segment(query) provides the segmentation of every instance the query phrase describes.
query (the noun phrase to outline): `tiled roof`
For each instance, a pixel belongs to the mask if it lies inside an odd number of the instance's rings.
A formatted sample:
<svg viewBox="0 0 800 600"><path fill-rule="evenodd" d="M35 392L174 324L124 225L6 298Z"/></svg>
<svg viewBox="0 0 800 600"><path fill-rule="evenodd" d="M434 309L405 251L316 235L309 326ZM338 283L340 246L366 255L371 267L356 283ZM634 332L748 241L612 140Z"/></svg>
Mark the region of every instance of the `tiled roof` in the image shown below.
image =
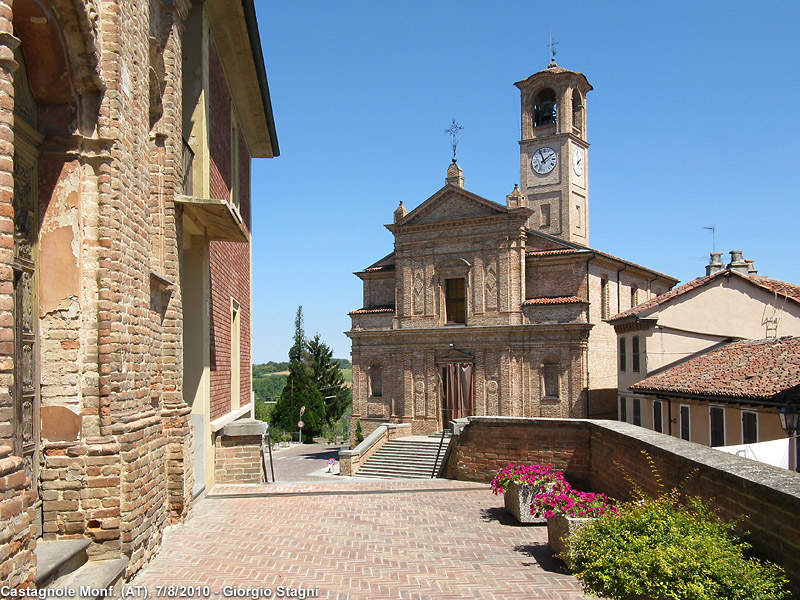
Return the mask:
<svg viewBox="0 0 800 600"><path fill-rule="evenodd" d="M578 252L578 249L568 248L562 249L538 250L530 251L526 252L526 256L545 256L565 254L570 254Z"/></svg>
<svg viewBox="0 0 800 600"><path fill-rule="evenodd" d="M800 337L772 340L748 340L731 343L649 377L631 386L632 390L680 393L705 396L740 398L768 399L783 390L800 384Z"/></svg>
<svg viewBox="0 0 800 600"><path fill-rule="evenodd" d="M568 304L585 302L578 297L574 296L567 296L563 297L543 297L527 299L522 306L541 305Z"/></svg>
<svg viewBox="0 0 800 600"><path fill-rule="evenodd" d="M791 298L800 302L800 286L793 284L765 277L754 276L749 278L765 288L773 292L786 297Z"/></svg>
<svg viewBox="0 0 800 600"><path fill-rule="evenodd" d="M371 308L363 308L351 311L350 311L349 315L366 314L388 313L392 313L395 311L395 307L393 306L383 306Z"/></svg>
<svg viewBox="0 0 800 600"><path fill-rule="evenodd" d="M800 303L800 286L764 277L754 276L749 277L728 269L724 269L713 274L697 278L621 313L608 320L612 322L640 314L652 308L665 303L676 297L703 286L709 282L720 277L733 275L749 281L755 285L769 291L794 300Z"/></svg>

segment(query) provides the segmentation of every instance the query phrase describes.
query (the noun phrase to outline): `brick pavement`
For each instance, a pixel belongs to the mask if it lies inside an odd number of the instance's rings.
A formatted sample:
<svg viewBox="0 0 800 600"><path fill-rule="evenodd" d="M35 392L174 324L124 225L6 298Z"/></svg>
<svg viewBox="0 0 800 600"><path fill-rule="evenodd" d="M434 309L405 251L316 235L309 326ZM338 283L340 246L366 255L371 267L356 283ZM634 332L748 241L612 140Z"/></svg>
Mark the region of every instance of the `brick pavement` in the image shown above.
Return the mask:
<svg viewBox="0 0 800 600"><path fill-rule="evenodd" d="M546 529L541 526L520 526L502 510L502 499L491 494L488 485L446 480L371 481L344 478L339 482L217 487L195 507L191 520L167 530L161 551L130 584L146 586L155 597L157 585L209 585L213 597L223 597L225 585L240 589L264 587L278 597L278 586L319 590L319 597L340 600L448 599L473 598L496 600L512 598L560 600L585 598L577 581L565 573L546 547Z"/></svg>

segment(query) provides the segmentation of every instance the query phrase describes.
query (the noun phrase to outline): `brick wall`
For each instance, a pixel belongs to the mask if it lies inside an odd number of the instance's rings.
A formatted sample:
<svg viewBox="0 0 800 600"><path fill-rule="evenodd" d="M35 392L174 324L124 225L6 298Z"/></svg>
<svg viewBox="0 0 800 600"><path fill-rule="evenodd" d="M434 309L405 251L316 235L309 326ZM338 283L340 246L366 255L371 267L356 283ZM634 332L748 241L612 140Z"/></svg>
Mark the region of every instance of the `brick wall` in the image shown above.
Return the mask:
<svg viewBox="0 0 800 600"><path fill-rule="evenodd" d="M230 242L212 241L209 245L209 255L211 288L211 320L210 335L212 344L210 390L211 416L212 420L228 413L231 409L231 297L240 304L240 407L250 403L250 341L251 337L250 286L250 267L249 244Z"/></svg>
<svg viewBox="0 0 800 600"><path fill-rule="evenodd" d="M215 442L215 483L220 484L250 484L264 483L263 469L261 455L261 436L235 436L217 435Z"/></svg>
<svg viewBox="0 0 800 600"><path fill-rule="evenodd" d="M747 516L740 528L751 533L746 537L758 555L784 566L795 597L800 597L800 494L800 474L735 456L629 424L615 421L471 417L467 426L454 440L454 447L446 467L447 476L456 479L489 482L496 470L510 463L542 463L564 470L567 479L577 486L584 486L622 500L631 499L631 488L625 474L651 494L655 493L655 483L644 450L652 457L667 489L678 486L685 495L703 497L718 509L722 518L731 519Z"/></svg>
<svg viewBox="0 0 800 600"><path fill-rule="evenodd" d="M230 198L231 182L231 99L220 60L214 42L210 39L209 48L209 121L210 184L211 198L226 199Z"/></svg>

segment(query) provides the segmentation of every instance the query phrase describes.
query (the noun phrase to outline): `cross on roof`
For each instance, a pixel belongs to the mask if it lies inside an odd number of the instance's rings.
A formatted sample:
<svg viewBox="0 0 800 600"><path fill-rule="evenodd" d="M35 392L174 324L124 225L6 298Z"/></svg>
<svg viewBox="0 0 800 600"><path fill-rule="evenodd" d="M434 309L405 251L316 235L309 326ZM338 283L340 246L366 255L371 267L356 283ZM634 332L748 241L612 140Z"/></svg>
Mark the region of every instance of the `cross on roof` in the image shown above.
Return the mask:
<svg viewBox="0 0 800 600"><path fill-rule="evenodd" d="M450 128L443 131L451 136L451 143L453 151L453 158L452 160L454 164L456 161L457 136L459 131L464 128L458 124L455 118L453 118Z"/></svg>

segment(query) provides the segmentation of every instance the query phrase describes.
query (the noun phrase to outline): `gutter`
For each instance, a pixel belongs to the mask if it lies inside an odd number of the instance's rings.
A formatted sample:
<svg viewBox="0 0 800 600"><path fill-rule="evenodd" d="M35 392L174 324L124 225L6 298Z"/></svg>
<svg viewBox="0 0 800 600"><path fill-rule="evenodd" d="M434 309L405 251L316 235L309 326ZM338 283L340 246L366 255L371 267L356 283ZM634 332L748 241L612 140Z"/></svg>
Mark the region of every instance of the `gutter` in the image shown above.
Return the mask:
<svg viewBox="0 0 800 600"><path fill-rule="evenodd" d="M254 4L254 0L242 0L242 4L252 56L259 84L269 134L272 153L273 157L278 157L280 153L275 125L265 66Z"/></svg>

